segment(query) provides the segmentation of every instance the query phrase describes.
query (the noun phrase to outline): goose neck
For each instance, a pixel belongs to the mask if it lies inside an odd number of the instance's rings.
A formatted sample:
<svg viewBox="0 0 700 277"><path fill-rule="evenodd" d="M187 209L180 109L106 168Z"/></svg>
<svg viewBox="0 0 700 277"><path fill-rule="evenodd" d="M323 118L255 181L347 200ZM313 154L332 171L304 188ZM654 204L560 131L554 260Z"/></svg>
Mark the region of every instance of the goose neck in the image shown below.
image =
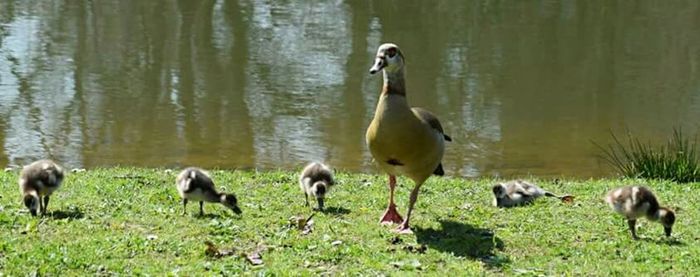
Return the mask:
<svg viewBox="0 0 700 277"><path fill-rule="evenodd" d="M386 69L383 73L383 78L384 82L383 87L383 94L394 94L406 96L405 86L404 73L402 68L394 72L387 72Z"/></svg>

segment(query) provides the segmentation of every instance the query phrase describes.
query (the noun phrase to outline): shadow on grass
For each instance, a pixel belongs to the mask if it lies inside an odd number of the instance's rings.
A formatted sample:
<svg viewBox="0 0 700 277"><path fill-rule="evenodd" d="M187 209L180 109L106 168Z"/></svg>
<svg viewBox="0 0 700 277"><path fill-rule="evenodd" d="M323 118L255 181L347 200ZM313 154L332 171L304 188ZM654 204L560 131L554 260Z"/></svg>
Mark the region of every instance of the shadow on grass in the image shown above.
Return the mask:
<svg viewBox="0 0 700 277"><path fill-rule="evenodd" d="M72 208L68 210L59 210L53 211L49 214L51 218L60 220L61 219L81 219L84 217L84 213L78 208Z"/></svg>
<svg viewBox="0 0 700 277"><path fill-rule="evenodd" d="M185 214L181 216L187 216L196 218L201 219L217 219L221 218L221 215L216 213L206 213L202 214L197 213L193 214Z"/></svg>
<svg viewBox="0 0 700 277"><path fill-rule="evenodd" d="M321 212L325 214L338 215L342 215L349 214L351 211L348 209L341 207L326 207Z"/></svg>
<svg viewBox="0 0 700 277"><path fill-rule="evenodd" d="M654 239L646 237L642 237L638 240L643 241L649 243L654 243L660 245L677 246L682 247L680 246L685 246L687 245L683 242L675 238L670 238Z"/></svg>
<svg viewBox="0 0 700 277"><path fill-rule="evenodd" d="M231 211L227 210L221 211L220 213L214 212L209 212L209 213L205 210L203 214L198 213L200 212L190 213L185 213L180 215L185 216L189 216L200 219L216 219L232 217L235 218L241 218L243 214L237 214Z"/></svg>
<svg viewBox="0 0 700 277"><path fill-rule="evenodd" d="M465 257L479 260L490 267L501 267L505 264L510 262L508 258L496 255L494 252L496 249L500 250L504 249L503 241L495 236L491 230L472 226L467 224L449 220L440 220L441 229L424 229L416 228L414 231L418 243L425 244L430 248L443 252L447 252L459 257Z"/></svg>

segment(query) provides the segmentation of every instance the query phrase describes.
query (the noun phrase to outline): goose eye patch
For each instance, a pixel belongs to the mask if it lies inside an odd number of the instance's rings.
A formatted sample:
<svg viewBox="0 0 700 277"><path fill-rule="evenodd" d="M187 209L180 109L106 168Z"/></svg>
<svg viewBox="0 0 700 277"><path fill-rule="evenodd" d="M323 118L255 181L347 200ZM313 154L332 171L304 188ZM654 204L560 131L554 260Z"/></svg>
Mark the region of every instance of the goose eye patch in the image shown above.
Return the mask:
<svg viewBox="0 0 700 277"><path fill-rule="evenodd" d="M387 55L391 58L392 58L396 55L397 51L396 48L389 48L387 51Z"/></svg>

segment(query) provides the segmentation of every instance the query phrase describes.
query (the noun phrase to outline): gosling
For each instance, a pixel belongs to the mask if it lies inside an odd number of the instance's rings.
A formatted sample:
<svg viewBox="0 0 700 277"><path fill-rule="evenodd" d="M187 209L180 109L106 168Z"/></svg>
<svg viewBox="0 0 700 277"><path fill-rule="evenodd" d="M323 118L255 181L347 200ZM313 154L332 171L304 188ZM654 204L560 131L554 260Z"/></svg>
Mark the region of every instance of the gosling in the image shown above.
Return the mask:
<svg viewBox="0 0 700 277"><path fill-rule="evenodd" d="M311 196L317 198L318 210L324 210L324 202L325 196L333 185L335 184L332 171L328 166L318 162L312 162L304 168L299 178L300 187L305 197L306 202L306 206L310 206L308 198Z"/></svg>
<svg viewBox="0 0 700 277"><path fill-rule="evenodd" d="M633 239L638 239L636 232L636 218L645 217L652 221L659 221L664 227L665 236L670 237L672 232L672 228L675 221L675 213L671 210L665 207L661 207L655 196L650 189L644 186L626 186L611 190L607 195L605 200L614 211L626 217Z"/></svg>
<svg viewBox="0 0 700 277"><path fill-rule="evenodd" d="M184 169L177 177L176 184L179 193L183 200L183 215L186 215L186 207L188 200L199 201L200 209L200 216L204 215L203 206L203 202L220 203L227 207L237 214L241 214L242 212L238 205L236 195L227 193L217 192L214 183L209 175L201 169L193 167Z"/></svg>
<svg viewBox="0 0 700 277"><path fill-rule="evenodd" d="M574 197L569 195L563 196L559 196L542 189L536 185L526 181L520 180L515 180L497 184L491 188L494 194L493 205L497 207L511 207L528 204L532 202L536 199L542 196L554 197L564 201L566 201Z"/></svg>
<svg viewBox="0 0 700 277"><path fill-rule="evenodd" d="M32 216L36 216L38 209L42 216L46 214L48 203L49 205L50 195L59 188L64 178L64 169L53 161L49 160L39 160L23 167L20 174L19 183L20 190L23 196L23 203L29 210Z"/></svg>

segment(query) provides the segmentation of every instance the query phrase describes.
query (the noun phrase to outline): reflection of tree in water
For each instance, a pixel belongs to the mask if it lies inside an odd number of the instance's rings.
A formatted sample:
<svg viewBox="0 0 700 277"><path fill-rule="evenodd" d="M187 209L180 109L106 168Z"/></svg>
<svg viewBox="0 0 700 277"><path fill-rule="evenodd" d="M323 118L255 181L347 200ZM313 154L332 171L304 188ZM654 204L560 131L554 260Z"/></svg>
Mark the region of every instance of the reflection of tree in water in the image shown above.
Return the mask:
<svg viewBox="0 0 700 277"><path fill-rule="evenodd" d="M20 164L46 155L68 162L68 166L121 164L170 166L175 165L289 167L311 159L322 159L350 169L371 168L364 142L364 131L373 114L382 77L367 75L367 69L380 42L396 41L406 53L409 101L437 113L456 142L448 144L445 169L465 175L542 173L593 174L600 171L592 154L591 139L604 143L610 128L631 127L644 136L659 137L676 123L694 131L691 119L700 116L697 93L700 36L697 1L683 1L668 5L655 5L644 2L612 3L602 6L584 2L540 1L536 3L402 1L286 3L251 0L229 1L143 1L39 2L0 0L0 65L0 163Z"/></svg>
<svg viewBox="0 0 700 277"><path fill-rule="evenodd" d="M9 137L5 142L13 163L23 163L28 159L43 157L53 151L55 159L72 161L74 166L82 166L83 154L87 164L125 163L147 165L162 164L165 156L172 162L183 156L190 162L197 159L211 163L222 154L209 151L235 151L245 157L246 147L251 141L246 118L248 113L242 98L242 82L244 69L230 70L244 65L239 53L245 54L245 42L223 50L234 55L216 54L208 42L212 40L211 11L214 1L188 6L182 16L177 16L177 5L149 1L117 4L98 2L67 4L62 13L55 14L47 9L40 9L26 18L40 20L33 29L13 32L19 41L30 41L33 48L12 53L18 68L30 68L16 74L14 83L19 84L21 95L0 104L0 108L12 110L10 121L15 122L4 128ZM244 23L221 20L237 25L234 33L241 43L245 41ZM217 66L214 56L230 56L238 61L227 63L227 67ZM238 20L236 4L228 0L225 7ZM183 48L177 48L178 31L187 33L181 38ZM22 27L21 19L10 19L12 27ZM18 51L17 47L3 43L3 48ZM129 18L117 16L125 12L134 16ZM178 126L186 128L178 135ZM184 115L181 120L175 120L178 114ZM184 116L197 119L188 122ZM52 25L42 21L61 23ZM190 157L184 153L196 153ZM62 64L55 61L70 61ZM209 148L197 149L203 145Z"/></svg>
<svg viewBox="0 0 700 277"><path fill-rule="evenodd" d="M0 50L4 64L9 65L0 70L1 90L0 112L3 114L2 119L4 149L10 164L26 163L33 157L44 155L61 159L77 153L81 148L64 142L79 135L75 111L70 109L70 102L74 94L73 88L74 82L71 69L73 49L60 46L59 41L72 39L73 32L71 19L66 20L66 25L54 23L54 18L38 17L23 11L33 8L48 8L46 3L35 5L20 2L3 5L9 12L3 13L3 28ZM55 18L66 18L68 11L58 11Z"/></svg>
<svg viewBox="0 0 700 277"><path fill-rule="evenodd" d="M249 41L250 59L246 92L247 101L251 106L251 118L256 129L255 140L256 159L261 166L275 167L281 164L300 164L307 160L320 160L329 159L327 147L327 133L335 133L338 127L323 125L324 120L345 113L344 107L338 105L346 76L345 66L352 46L348 6L344 4L329 2L292 2L288 3L259 1L251 4L252 10Z"/></svg>

